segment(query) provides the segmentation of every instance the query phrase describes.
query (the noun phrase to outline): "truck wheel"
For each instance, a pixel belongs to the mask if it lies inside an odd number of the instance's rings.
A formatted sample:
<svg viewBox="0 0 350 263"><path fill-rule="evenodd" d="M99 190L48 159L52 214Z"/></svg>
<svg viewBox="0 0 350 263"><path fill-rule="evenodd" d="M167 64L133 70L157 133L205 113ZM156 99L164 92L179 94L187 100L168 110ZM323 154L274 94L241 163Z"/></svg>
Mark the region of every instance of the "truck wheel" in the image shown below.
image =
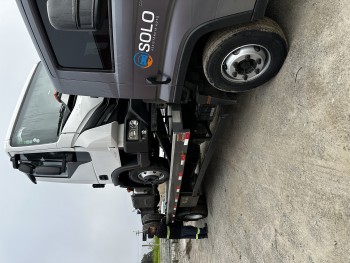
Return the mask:
<svg viewBox="0 0 350 263"><path fill-rule="evenodd" d="M148 167L137 169L134 170L129 172L129 176L131 180L137 183L146 184L150 184L157 185L163 183L169 179L170 172L169 171L169 165L166 159L162 158L159 158L152 164Z"/></svg>
<svg viewBox="0 0 350 263"><path fill-rule="evenodd" d="M238 27L226 29L213 34L208 41L205 47L203 55L203 67L205 75L211 85L220 90L227 92L243 92L254 88L266 82L278 73L287 55L288 49L287 41L281 28L275 22L268 18L264 18L255 22Z"/></svg>
<svg viewBox="0 0 350 263"><path fill-rule="evenodd" d="M181 208L178 212L177 214L177 218L182 221L197 221L201 219L203 219L207 217L208 213L206 205L197 205L196 207L190 208Z"/></svg>
<svg viewBox="0 0 350 263"><path fill-rule="evenodd" d="M165 216L162 214L147 214L142 217L142 224L146 224L152 222L160 222L160 220Z"/></svg>

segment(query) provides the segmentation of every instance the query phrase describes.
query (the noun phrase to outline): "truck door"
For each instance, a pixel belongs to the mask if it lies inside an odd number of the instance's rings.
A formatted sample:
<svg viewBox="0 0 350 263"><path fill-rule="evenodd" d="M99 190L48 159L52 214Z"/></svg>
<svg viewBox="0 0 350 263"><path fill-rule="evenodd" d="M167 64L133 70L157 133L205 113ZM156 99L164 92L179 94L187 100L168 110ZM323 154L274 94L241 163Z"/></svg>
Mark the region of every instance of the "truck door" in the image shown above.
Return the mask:
<svg viewBox="0 0 350 263"><path fill-rule="evenodd" d="M119 86L120 95L136 99L147 99L154 100L157 96L157 89L160 83L169 82L170 76L165 76L162 71L162 67L163 62L169 15L173 1L171 0L156 1L150 0L121 0L117 1L112 1L113 19L113 23L114 31L113 35L115 44L115 54L114 54Z"/></svg>
<svg viewBox="0 0 350 263"><path fill-rule="evenodd" d="M164 74L163 69L164 54L167 44L168 27L173 5L179 1L171 0L156 1L152 0L109 0L93 1L95 5L91 5L91 0L73 0L67 1L45 0L17 0L18 4L40 56L48 70L57 90L63 93L101 97L129 98L154 100L158 97L157 90L161 84L170 82L170 76ZM94 20L92 28L84 24ZM76 6L84 7L86 8L76 8Z"/></svg>
<svg viewBox="0 0 350 263"><path fill-rule="evenodd" d="M171 1L169 0L162 1L140 0L136 9L136 28L135 28L133 61L134 65L134 76L135 92L145 93L151 91L151 90L155 92L155 87L163 83L170 83L171 79L171 76L165 75L163 71L162 71L164 55L164 50L167 34L167 13L169 16Z"/></svg>
<svg viewBox="0 0 350 263"><path fill-rule="evenodd" d="M22 154L18 155L18 169L27 174L30 179L34 182L39 181L70 183L76 183L93 184L98 183L96 177L92 164L90 155L86 152L59 152L46 152Z"/></svg>

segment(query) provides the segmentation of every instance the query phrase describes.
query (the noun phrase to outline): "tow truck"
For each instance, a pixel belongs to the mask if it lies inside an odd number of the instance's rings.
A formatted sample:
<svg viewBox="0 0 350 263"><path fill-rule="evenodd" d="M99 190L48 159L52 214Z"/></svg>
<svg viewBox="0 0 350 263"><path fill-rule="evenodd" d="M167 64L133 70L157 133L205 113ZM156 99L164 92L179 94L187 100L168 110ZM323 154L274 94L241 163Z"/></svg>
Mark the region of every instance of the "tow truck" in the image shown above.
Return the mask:
<svg viewBox="0 0 350 263"><path fill-rule="evenodd" d="M16 0L21 13L41 60L32 71L21 95L6 138L6 151L10 156L13 167L26 174L33 183L41 181L71 183L87 183L96 188L103 188L107 183L131 190L133 206L140 212L143 225L145 231L166 215L167 222L198 220L207 217L207 209L201 187L204 176L214 150L217 137L225 116L219 113L218 106L236 103L236 93L250 90L264 83L277 74L288 52L287 41L281 28L272 20L264 17L268 0L212 0L208 1L188 0L167 0L160 3L149 0L136 1L124 0L109 1L95 0ZM161 215L158 205L160 200L158 185L166 183L166 213ZM213 127L214 116L218 116ZM206 147L199 147L205 142Z"/></svg>

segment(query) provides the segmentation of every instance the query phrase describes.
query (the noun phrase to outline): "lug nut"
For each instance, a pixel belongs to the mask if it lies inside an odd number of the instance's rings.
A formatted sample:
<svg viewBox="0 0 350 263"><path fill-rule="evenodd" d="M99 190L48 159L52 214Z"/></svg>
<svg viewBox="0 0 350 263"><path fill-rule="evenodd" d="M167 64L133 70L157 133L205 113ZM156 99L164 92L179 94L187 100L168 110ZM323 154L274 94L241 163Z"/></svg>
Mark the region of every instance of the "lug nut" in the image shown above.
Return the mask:
<svg viewBox="0 0 350 263"><path fill-rule="evenodd" d="M260 73L260 69L258 68L256 68L255 71L256 74L259 74Z"/></svg>
<svg viewBox="0 0 350 263"><path fill-rule="evenodd" d="M250 55L246 55L245 58L246 61L249 61L251 57Z"/></svg>
<svg viewBox="0 0 350 263"><path fill-rule="evenodd" d="M227 65L225 64L222 66L224 70L227 70Z"/></svg>
<svg viewBox="0 0 350 263"><path fill-rule="evenodd" d="M254 47L255 51L259 52L261 49L260 47L256 46Z"/></svg>
<svg viewBox="0 0 350 263"><path fill-rule="evenodd" d="M237 77L237 72L236 71L232 73L233 78L234 77Z"/></svg>
<svg viewBox="0 0 350 263"><path fill-rule="evenodd" d="M235 55L238 55L240 53L240 49L236 50L231 54Z"/></svg>
<svg viewBox="0 0 350 263"><path fill-rule="evenodd" d="M244 80L247 80L248 79L248 75L244 75L243 79L244 77Z"/></svg>
<svg viewBox="0 0 350 263"><path fill-rule="evenodd" d="M256 61L258 65L260 65L262 61L260 60L262 59L257 59Z"/></svg>

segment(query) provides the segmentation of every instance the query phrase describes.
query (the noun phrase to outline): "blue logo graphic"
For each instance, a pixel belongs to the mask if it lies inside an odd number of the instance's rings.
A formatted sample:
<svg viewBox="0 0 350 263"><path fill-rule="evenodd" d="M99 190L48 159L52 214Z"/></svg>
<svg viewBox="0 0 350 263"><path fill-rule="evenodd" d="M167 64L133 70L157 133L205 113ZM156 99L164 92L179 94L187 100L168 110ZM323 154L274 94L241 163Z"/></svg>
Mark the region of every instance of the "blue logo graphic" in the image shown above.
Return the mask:
<svg viewBox="0 0 350 263"><path fill-rule="evenodd" d="M144 52L139 52L135 54L133 60L136 65L142 68L147 68L153 65L153 59L148 53Z"/></svg>

